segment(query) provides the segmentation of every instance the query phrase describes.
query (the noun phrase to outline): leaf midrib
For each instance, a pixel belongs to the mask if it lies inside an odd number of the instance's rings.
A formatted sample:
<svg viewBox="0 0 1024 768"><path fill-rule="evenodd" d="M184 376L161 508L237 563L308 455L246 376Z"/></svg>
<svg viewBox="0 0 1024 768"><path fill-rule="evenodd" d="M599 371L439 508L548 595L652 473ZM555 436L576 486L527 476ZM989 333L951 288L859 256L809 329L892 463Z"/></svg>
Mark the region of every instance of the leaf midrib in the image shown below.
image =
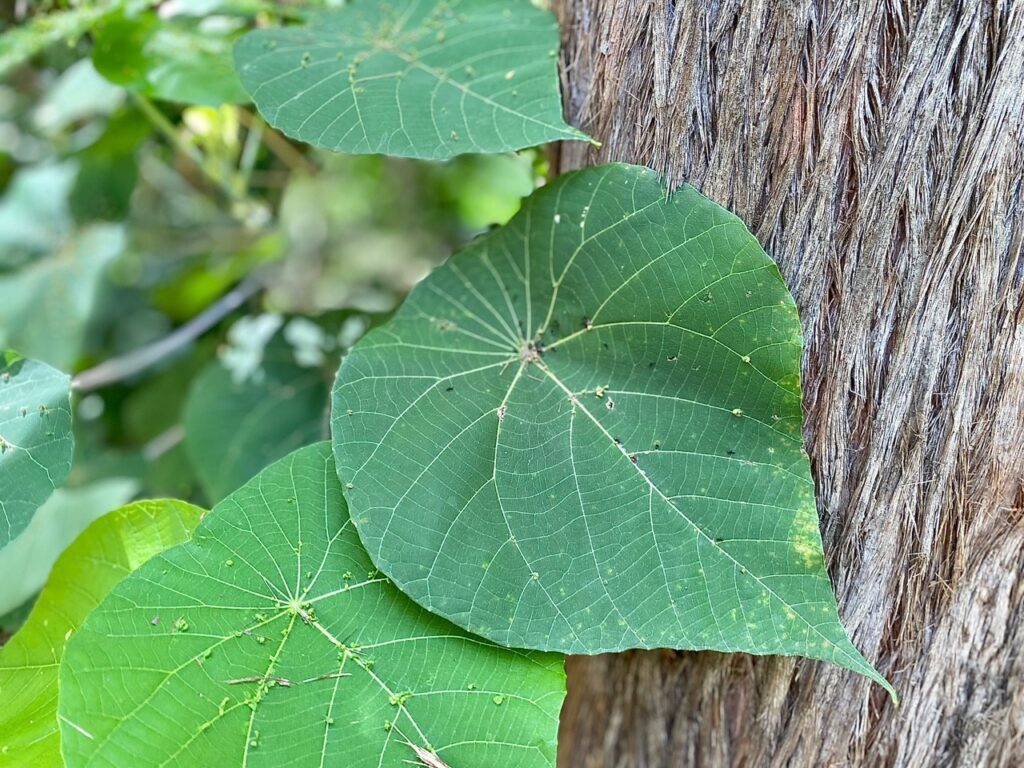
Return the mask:
<svg viewBox="0 0 1024 768"><path fill-rule="evenodd" d="M822 633L788 602L766 584L739 560L718 544L713 537L706 532L667 497L656 484L651 481L647 474L631 461L625 448L617 443L601 422L578 400L570 389L544 363L537 363L537 367L572 401L574 407L580 409L602 433L618 450L622 457L651 490L655 493L688 524L692 527L699 537L703 537L715 552L729 561L740 570L741 575L752 581L789 609L817 636L826 641L834 648L845 656L855 668L863 668L862 660L852 655L843 647Z"/></svg>

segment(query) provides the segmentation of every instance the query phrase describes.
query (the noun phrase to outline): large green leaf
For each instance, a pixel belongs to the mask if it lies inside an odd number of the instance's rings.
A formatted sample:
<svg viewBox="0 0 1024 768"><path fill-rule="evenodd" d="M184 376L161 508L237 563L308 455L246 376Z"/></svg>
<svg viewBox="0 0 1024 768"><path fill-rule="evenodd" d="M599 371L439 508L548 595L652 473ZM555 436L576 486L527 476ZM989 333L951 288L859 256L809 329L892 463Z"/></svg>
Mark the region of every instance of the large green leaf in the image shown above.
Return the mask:
<svg viewBox="0 0 1024 768"><path fill-rule="evenodd" d="M37 509L65 479L70 469L73 447L69 376L43 363L23 358L12 351L0 353L0 547L4 546L25 529Z"/></svg>
<svg viewBox="0 0 1024 768"><path fill-rule="evenodd" d="M514 220L448 261L416 288L393 320L365 337L342 363L334 393L332 430L339 471L358 530L375 563L418 603L500 644L580 653L659 647L799 655L831 661L884 682L847 639L825 569L808 458L802 449L800 384L801 330L796 308L775 265L737 218L687 186L668 198L658 176L645 168L613 164L563 177L531 198Z"/></svg>
<svg viewBox="0 0 1024 768"><path fill-rule="evenodd" d="M589 138L563 122L556 65L559 36L555 17L523 0L409 0L397 4L362 0L342 9L310 15L306 27L259 30L246 35L234 49L238 73L261 113L274 126L289 135L316 146L349 153L380 153L437 160L469 152L491 153L517 149L562 139L583 140Z"/></svg>
<svg viewBox="0 0 1024 768"><path fill-rule="evenodd" d="M317 441L325 436L325 415L329 398L328 387L321 369L300 367L291 358L290 352L277 345L270 351L276 357L264 360L256 375L239 382L220 361L211 362L193 382L184 411L185 447L207 498L217 502L247 481L267 465L300 447Z"/></svg>
<svg viewBox="0 0 1024 768"><path fill-rule="evenodd" d="M58 669L68 635L76 630L88 614L122 578L159 552L186 540L202 515L201 509L180 501L157 500L137 502L105 515L90 526L58 560L47 584L26 623L0 652L0 698L4 703L0 713L0 763L24 766L62 766L57 716Z"/></svg>
<svg viewBox="0 0 1024 768"><path fill-rule="evenodd" d="M191 542L160 555L119 584L69 643L61 673L60 711L63 753L69 765L324 766L371 768L398 766L416 758L412 746L435 750L450 766L481 768L554 766L557 719L564 692L562 661L559 656L503 650L468 635L416 606L375 571L350 522L327 443L301 449L273 465L214 508L197 530Z"/></svg>

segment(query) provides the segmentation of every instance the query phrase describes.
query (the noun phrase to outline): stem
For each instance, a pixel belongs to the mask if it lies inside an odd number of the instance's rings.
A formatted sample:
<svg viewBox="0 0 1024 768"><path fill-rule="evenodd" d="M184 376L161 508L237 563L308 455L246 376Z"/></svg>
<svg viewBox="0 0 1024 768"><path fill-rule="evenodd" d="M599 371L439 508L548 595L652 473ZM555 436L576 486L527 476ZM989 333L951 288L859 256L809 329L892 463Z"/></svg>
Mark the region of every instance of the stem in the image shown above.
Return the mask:
<svg viewBox="0 0 1024 768"><path fill-rule="evenodd" d="M72 382L73 388L81 392L89 392L128 378L173 355L203 334L240 306L260 289L260 283L252 278L248 278L201 313L166 336L148 345L104 362L77 375Z"/></svg>
<svg viewBox="0 0 1024 768"><path fill-rule="evenodd" d="M311 161L288 140L275 130L269 127L262 119L243 108L239 108L238 113L240 121L249 130L263 129L262 140L265 146L287 167L293 172L311 176L316 174L318 169Z"/></svg>
<svg viewBox="0 0 1024 768"><path fill-rule="evenodd" d="M153 103L143 96L134 92L130 92L132 98L137 107L174 148L191 162L202 175L210 181L233 203L240 203L245 202L247 198L231 185L229 181L210 170L202 153L194 146L183 139L178 131L170 121Z"/></svg>

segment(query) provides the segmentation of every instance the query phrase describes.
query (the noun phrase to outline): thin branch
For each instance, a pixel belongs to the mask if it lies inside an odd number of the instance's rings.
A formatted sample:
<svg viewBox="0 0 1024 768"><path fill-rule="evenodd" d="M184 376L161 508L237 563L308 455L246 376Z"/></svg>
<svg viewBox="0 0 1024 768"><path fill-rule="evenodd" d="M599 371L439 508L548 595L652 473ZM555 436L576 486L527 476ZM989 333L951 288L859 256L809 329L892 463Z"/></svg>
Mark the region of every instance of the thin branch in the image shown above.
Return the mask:
<svg viewBox="0 0 1024 768"><path fill-rule="evenodd" d="M262 119L243 108L239 108L238 113L240 122L250 130L262 130L261 140L266 147L293 172L313 176L318 172L317 166L311 161L287 139L275 130L269 127Z"/></svg>
<svg viewBox="0 0 1024 768"><path fill-rule="evenodd" d="M243 304L261 288L260 282L252 278L247 278L200 314L168 335L148 345L121 356L106 361L77 375L71 385L80 392L92 391L128 378L173 355L192 342Z"/></svg>

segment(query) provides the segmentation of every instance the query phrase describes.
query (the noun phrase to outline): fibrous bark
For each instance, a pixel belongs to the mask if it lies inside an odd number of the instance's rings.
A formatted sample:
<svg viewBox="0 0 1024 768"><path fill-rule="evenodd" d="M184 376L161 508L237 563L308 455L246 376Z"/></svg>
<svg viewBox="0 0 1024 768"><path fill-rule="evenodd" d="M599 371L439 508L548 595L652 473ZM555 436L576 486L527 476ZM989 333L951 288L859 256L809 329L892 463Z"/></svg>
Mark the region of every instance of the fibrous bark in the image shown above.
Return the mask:
<svg viewBox="0 0 1024 768"><path fill-rule="evenodd" d="M560 0L555 3L563 25L565 86L570 120L604 143L599 150L567 144L559 156L562 170L611 159L643 163L697 188L738 213L779 263L802 311L807 345L804 366L807 447L815 469L823 536L843 618L859 648L897 685L904 702L896 708L880 689L847 672L807 661L666 651L570 659L570 694L563 716L560 762L568 768L651 768L693 766L1024 766L1024 118L1024 2L1009 0Z"/></svg>

